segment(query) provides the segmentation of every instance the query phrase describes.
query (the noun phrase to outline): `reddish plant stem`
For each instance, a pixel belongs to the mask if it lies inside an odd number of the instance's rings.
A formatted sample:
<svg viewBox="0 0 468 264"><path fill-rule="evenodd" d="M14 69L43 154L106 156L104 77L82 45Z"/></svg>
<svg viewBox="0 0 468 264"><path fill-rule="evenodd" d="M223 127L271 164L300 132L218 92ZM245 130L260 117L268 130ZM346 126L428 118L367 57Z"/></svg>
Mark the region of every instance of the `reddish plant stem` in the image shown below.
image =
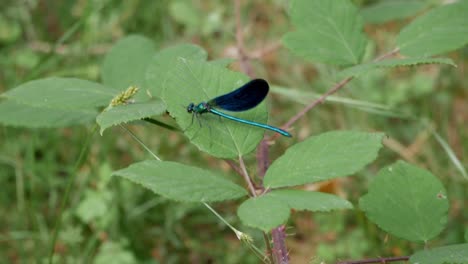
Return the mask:
<svg viewBox="0 0 468 264"><path fill-rule="evenodd" d="M245 51L244 47L244 43L242 27L241 23L240 0L234 0L235 9L236 29L236 44L238 49L239 55L240 66L242 71L247 74L250 78L254 79L254 73L251 65L249 61L249 58ZM245 164L243 163L243 159L239 156L240 168L246 172L241 175L247 175L243 177L247 182L251 191L253 196L255 197L256 193L251 180L248 176L245 168ZM273 256L276 254L272 251L268 237L268 236L265 232L263 233L267 251L266 253L268 258L270 262L273 262ZM259 164L268 164L268 155L261 155L259 160ZM266 171L266 168L263 170ZM283 241L284 244L284 238Z"/></svg>
<svg viewBox="0 0 468 264"><path fill-rule="evenodd" d="M270 164L269 159L269 147L265 135L264 138L260 143L258 147L256 155L257 161L257 169L258 177L262 180L261 185L263 188L263 178L266 172L266 171Z"/></svg>
<svg viewBox="0 0 468 264"><path fill-rule="evenodd" d="M285 226L283 225L272 230L273 250L273 254L275 258L275 263L280 264L286 264L290 261L289 260L287 249L285 241L286 241Z"/></svg>
<svg viewBox="0 0 468 264"><path fill-rule="evenodd" d="M380 263L387 263L399 261L407 261L411 258L408 256L400 256L402 257L397 257L379 258L369 259L352 261L348 261L338 262L338 264L361 264Z"/></svg>
<svg viewBox="0 0 468 264"><path fill-rule="evenodd" d="M319 104L323 103L327 97L333 94L339 90L353 79L353 77L349 77L345 79L336 84L333 88L329 90L324 94L314 101L312 102L308 105L302 110L294 116L287 122L282 126L283 130L288 128L299 119L303 116L310 110Z"/></svg>
<svg viewBox="0 0 468 264"><path fill-rule="evenodd" d="M232 161L233 160L226 160L228 159L224 160L232 169L236 171L237 174L242 175L243 172L242 171L239 166Z"/></svg>

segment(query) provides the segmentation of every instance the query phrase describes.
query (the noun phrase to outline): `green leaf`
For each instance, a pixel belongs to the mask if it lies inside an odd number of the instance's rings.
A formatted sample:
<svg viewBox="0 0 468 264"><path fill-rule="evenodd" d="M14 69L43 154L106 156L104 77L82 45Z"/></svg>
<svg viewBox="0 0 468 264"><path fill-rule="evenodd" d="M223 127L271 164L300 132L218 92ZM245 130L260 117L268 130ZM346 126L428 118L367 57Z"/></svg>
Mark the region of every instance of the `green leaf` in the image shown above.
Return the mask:
<svg viewBox="0 0 468 264"><path fill-rule="evenodd" d="M57 78L53 77L28 82L6 92L2 96L6 97L17 102L31 106L42 107L66 109L71 109L90 110L96 107L108 105L111 100L119 91L106 87L98 83L80 79L70 78Z"/></svg>
<svg viewBox="0 0 468 264"><path fill-rule="evenodd" d="M10 100L7 100L0 103L0 123L9 126L15 126L31 128L48 128L63 127L88 123L91 123L96 117L98 111L90 110L71 110L55 109L40 107L35 107L18 103Z"/></svg>
<svg viewBox="0 0 468 264"><path fill-rule="evenodd" d="M338 78L341 79L352 76L358 76L371 70L379 68L387 68L405 66L413 66L423 64L447 64L456 67L455 63L451 59L447 58L404 58L402 59L389 59L377 62L373 62L362 64L347 68L342 71L338 73Z"/></svg>
<svg viewBox="0 0 468 264"><path fill-rule="evenodd" d="M113 175L120 176L140 185L158 194L173 200L189 202L213 202L239 198L248 194L246 190L239 186L211 172L195 167L189 166L174 162L158 161L149 160L133 164L125 169L114 172Z"/></svg>
<svg viewBox="0 0 468 264"><path fill-rule="evenodd" d="M462 47L468 43L468 20L466 16L468 13L468 1L459 1L458 3L446 5L435 9L420 17L415 20L401 31L397 39L397 42L402 54L409 56L419 57L423 56L425 57L439 54L454 50Z"/></svg>
<svg viewBox="0 0 468 264"><path fill-rule="evenodd" d="M291 3L290 13L292 21L297 31L287 33L283 39L284 44L290 51L311 61L337 65L346 65L359 63L363 55L367 40L363 33L363 22L356 7L348 0L331 0L327 1L319 0L293 0Z"/></svg>
<svg viewBox="0 0 468 264"><path fill-rule="evenodd" d="M348 209L352 208L352 203L334 195L323 193L298 190L274 190L264 195L249 199L242 203L238 210L238 215L244 224L253 227L258 228L264 231L268 231L286 222L289 217L291 209L312 211L317 212L326 212L338 209Z"/></svg>
<svg viewBox="0 0 468 264"><path fill-rule="evenodd" d="M106 86L118 89L125 89L131 86L136 86L140 88L144 85L146 68L151 60L151 58L155 53L155 48L153 42L144 36L134 35L123 38L116 43L106 55L102 68L102 78L103 82Z"/></svg>
<svg viewBox="0 0 468 264"><path fill-rule="evenodd" d="M361 10L361 13L366 23L373 23L377 24L399 19L403 19L414 15L428 5L418 0L393 0L391 1L381 1L369 6L368 6Z"/></svg>
<svg viewBox="0 0 468 264"><path fill-rule="evenodd" d="M111 200L112 194L107 191L87 191L85 194L85 198L80 202L76 210L77 215L83 222L88 223L107 214L110 207Z"/></svg>
<svg viewBox="0 0 468 264"><path fill-rule="evenodd" d="M169 12L171 16L175 20L181 24L185 25L189 31L199 30L202 18L200 16L202 12L197 12L196 7L194 3L190 1L179 0L177 1L171 1L169 8Z"/></svg>
<svg viewBox="0 0 468 264"><path fill-rule="evenodd" d="M291 209L302 210L306 210L316 212L327 212L332 210L341 209L349 209L354 208L350 202L335 195L320 192L316 192L297 190L274 190L266 195L270 195L286 203Z"/></svg>
<svg viewBox="0 0 468 264"><path fill-rule="evenodd" d="M387 232L399 237L412 241L421 241L426 242L440 233L444 227L447 220L448 206L449 206L444 187L436 177L427 171L401 161L400 161L381 170L369 188L369 193L364 196L360 199L360 207L366 214L369 219Z"/></svg>
<svg viewBox="0 0 468 264"><path fill-rule="evenodd" d="M131 250L127 249L120 243L107 240L100 246L99 250L96 255L93 262L95 264L105 264L109 263L120 264L135 264L139 263L139 262Z"/></svg>
<svg viewBox="0 0 468 264"><path fill-rule="evenodd" d="M121 105L107 109L97 116L97 122L100 126L100 132L102 136L104 130L108 127L141 119L156 115L159 115L165 112L166 108L165 104L159 100L155 100L142 103L138 103L123 105Z"/></svg>
<svg viewBox="0 0 468 264"><path fill-rule="evenodd" d="M285 223L289 217L290 213L290 209L288 205L284 202L273 196L269 195L264 195L259 197L249 199L243 202L238 209L237 213L240 219L245 225L263 230L263 231L267 232L276 227Z"/></svg>
<svg viewBox="0 0 468 264"><path fill-rule="evenodd" d="M205 102L215 97L236 89L245 83L248 79L245 75L205 62L194 62L181 59L168 78L165 83L165 87L162 98L165 102L170 113L176 120L179 125L184 131L185 135L201 150L218 157L223 158L231 158L246 154L253 150L263 137L264 130L225 119L210 113L204 114L195 118L191 114L187 113L186 106L191 102L196 103ZM251 110L232 114L237 117L262 123L267 122L267 111L264 103Z"/></svg>
<svg viewBox="0 0 468 264"><path fill-rule="evenodd" d="M196 61L205 61L207 57L207 54L205 50L198 46L190 44L182 44L180 45L164 49L160 51L152 57L149 65L146 72L146 85L147 89L151 92L153 96L160 97L162 93L165 81L172 70L173 72L179 58Z"/></svg>
<svg viewBox="0 0 468 264"><path fill-rule="evenodd" d="M264 183L265 187L273 188L300 185L310 183L346 176L356 172L375 159L380 148L383 135L382 133L369 133L350 131L331 131L308 139L289 148L284 155L277 159L268 170L265 176Z"/></svg>
<svg viewBox="0 0 468 264"><path fill-rule="evenodd" d="M449 264L468 263L468 243L464 244L460 244L441 247L431 249L427 250L422 250L417 252L410 257L410 264L439 264L444 263Z"/></svg>

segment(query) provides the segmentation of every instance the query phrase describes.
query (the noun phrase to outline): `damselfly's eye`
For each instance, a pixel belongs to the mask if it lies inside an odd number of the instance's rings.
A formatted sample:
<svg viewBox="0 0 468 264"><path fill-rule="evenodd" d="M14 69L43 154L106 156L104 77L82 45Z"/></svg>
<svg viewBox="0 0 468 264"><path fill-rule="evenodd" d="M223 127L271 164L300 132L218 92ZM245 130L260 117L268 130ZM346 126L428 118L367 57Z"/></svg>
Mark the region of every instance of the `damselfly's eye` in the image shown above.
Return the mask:
<svg viewBox="0 0 468 264"><path fill-rule="evenodd" d="M194 109L192 108L194 108L194 104L192 103L190 103L187 107L187 111L188 113L192 113Z"/></svg>

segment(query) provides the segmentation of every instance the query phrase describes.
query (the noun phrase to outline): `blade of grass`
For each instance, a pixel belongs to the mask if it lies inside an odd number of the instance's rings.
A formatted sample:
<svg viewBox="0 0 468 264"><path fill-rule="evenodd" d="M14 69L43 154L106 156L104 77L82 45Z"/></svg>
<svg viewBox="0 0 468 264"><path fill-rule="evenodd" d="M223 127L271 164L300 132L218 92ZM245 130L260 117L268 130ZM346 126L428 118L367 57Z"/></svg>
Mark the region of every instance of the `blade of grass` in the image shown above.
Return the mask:
<svg viewBox="0 0 468 264"><path fill-rule="evenodd" d="M452 149L448 143L434 130L432 130L432 133L438 142L447 154L449 158L454 165L463 177L468 180L468 176L466 171L461 162L457 157Z"/></svg>
<svg viewBox="0 0 468 264"><path fill-rule="evenodd" d="M81 150L78 158L74 166L72 175L69 179L67 185L64 196L59 209L57 218L54 226L55 226L50 247L50 251L48 263L52 264L55 249L55 245L61 226L62 222L62 218L63 212L65 207L68 202L71 190L76 180L78 173L77 173L79 168L85 160L86 153L90 144L91 140L93 136L98 130L98 125L96 124L88 135L83 146Z"/></svg>

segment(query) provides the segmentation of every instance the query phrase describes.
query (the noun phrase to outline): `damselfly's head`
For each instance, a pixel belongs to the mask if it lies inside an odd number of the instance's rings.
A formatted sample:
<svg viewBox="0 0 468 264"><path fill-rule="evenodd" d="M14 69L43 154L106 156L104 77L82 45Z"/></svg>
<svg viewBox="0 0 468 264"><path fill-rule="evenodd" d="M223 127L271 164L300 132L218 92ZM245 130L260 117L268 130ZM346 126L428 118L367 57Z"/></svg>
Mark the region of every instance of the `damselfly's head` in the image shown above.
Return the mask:
<svg viewBox="0 0 468 264"><path fill-rule="evenodd" d="M190 103L187 107L187 112L190 113L194 112L194 107L195 107L194 103Z"/></svg>

